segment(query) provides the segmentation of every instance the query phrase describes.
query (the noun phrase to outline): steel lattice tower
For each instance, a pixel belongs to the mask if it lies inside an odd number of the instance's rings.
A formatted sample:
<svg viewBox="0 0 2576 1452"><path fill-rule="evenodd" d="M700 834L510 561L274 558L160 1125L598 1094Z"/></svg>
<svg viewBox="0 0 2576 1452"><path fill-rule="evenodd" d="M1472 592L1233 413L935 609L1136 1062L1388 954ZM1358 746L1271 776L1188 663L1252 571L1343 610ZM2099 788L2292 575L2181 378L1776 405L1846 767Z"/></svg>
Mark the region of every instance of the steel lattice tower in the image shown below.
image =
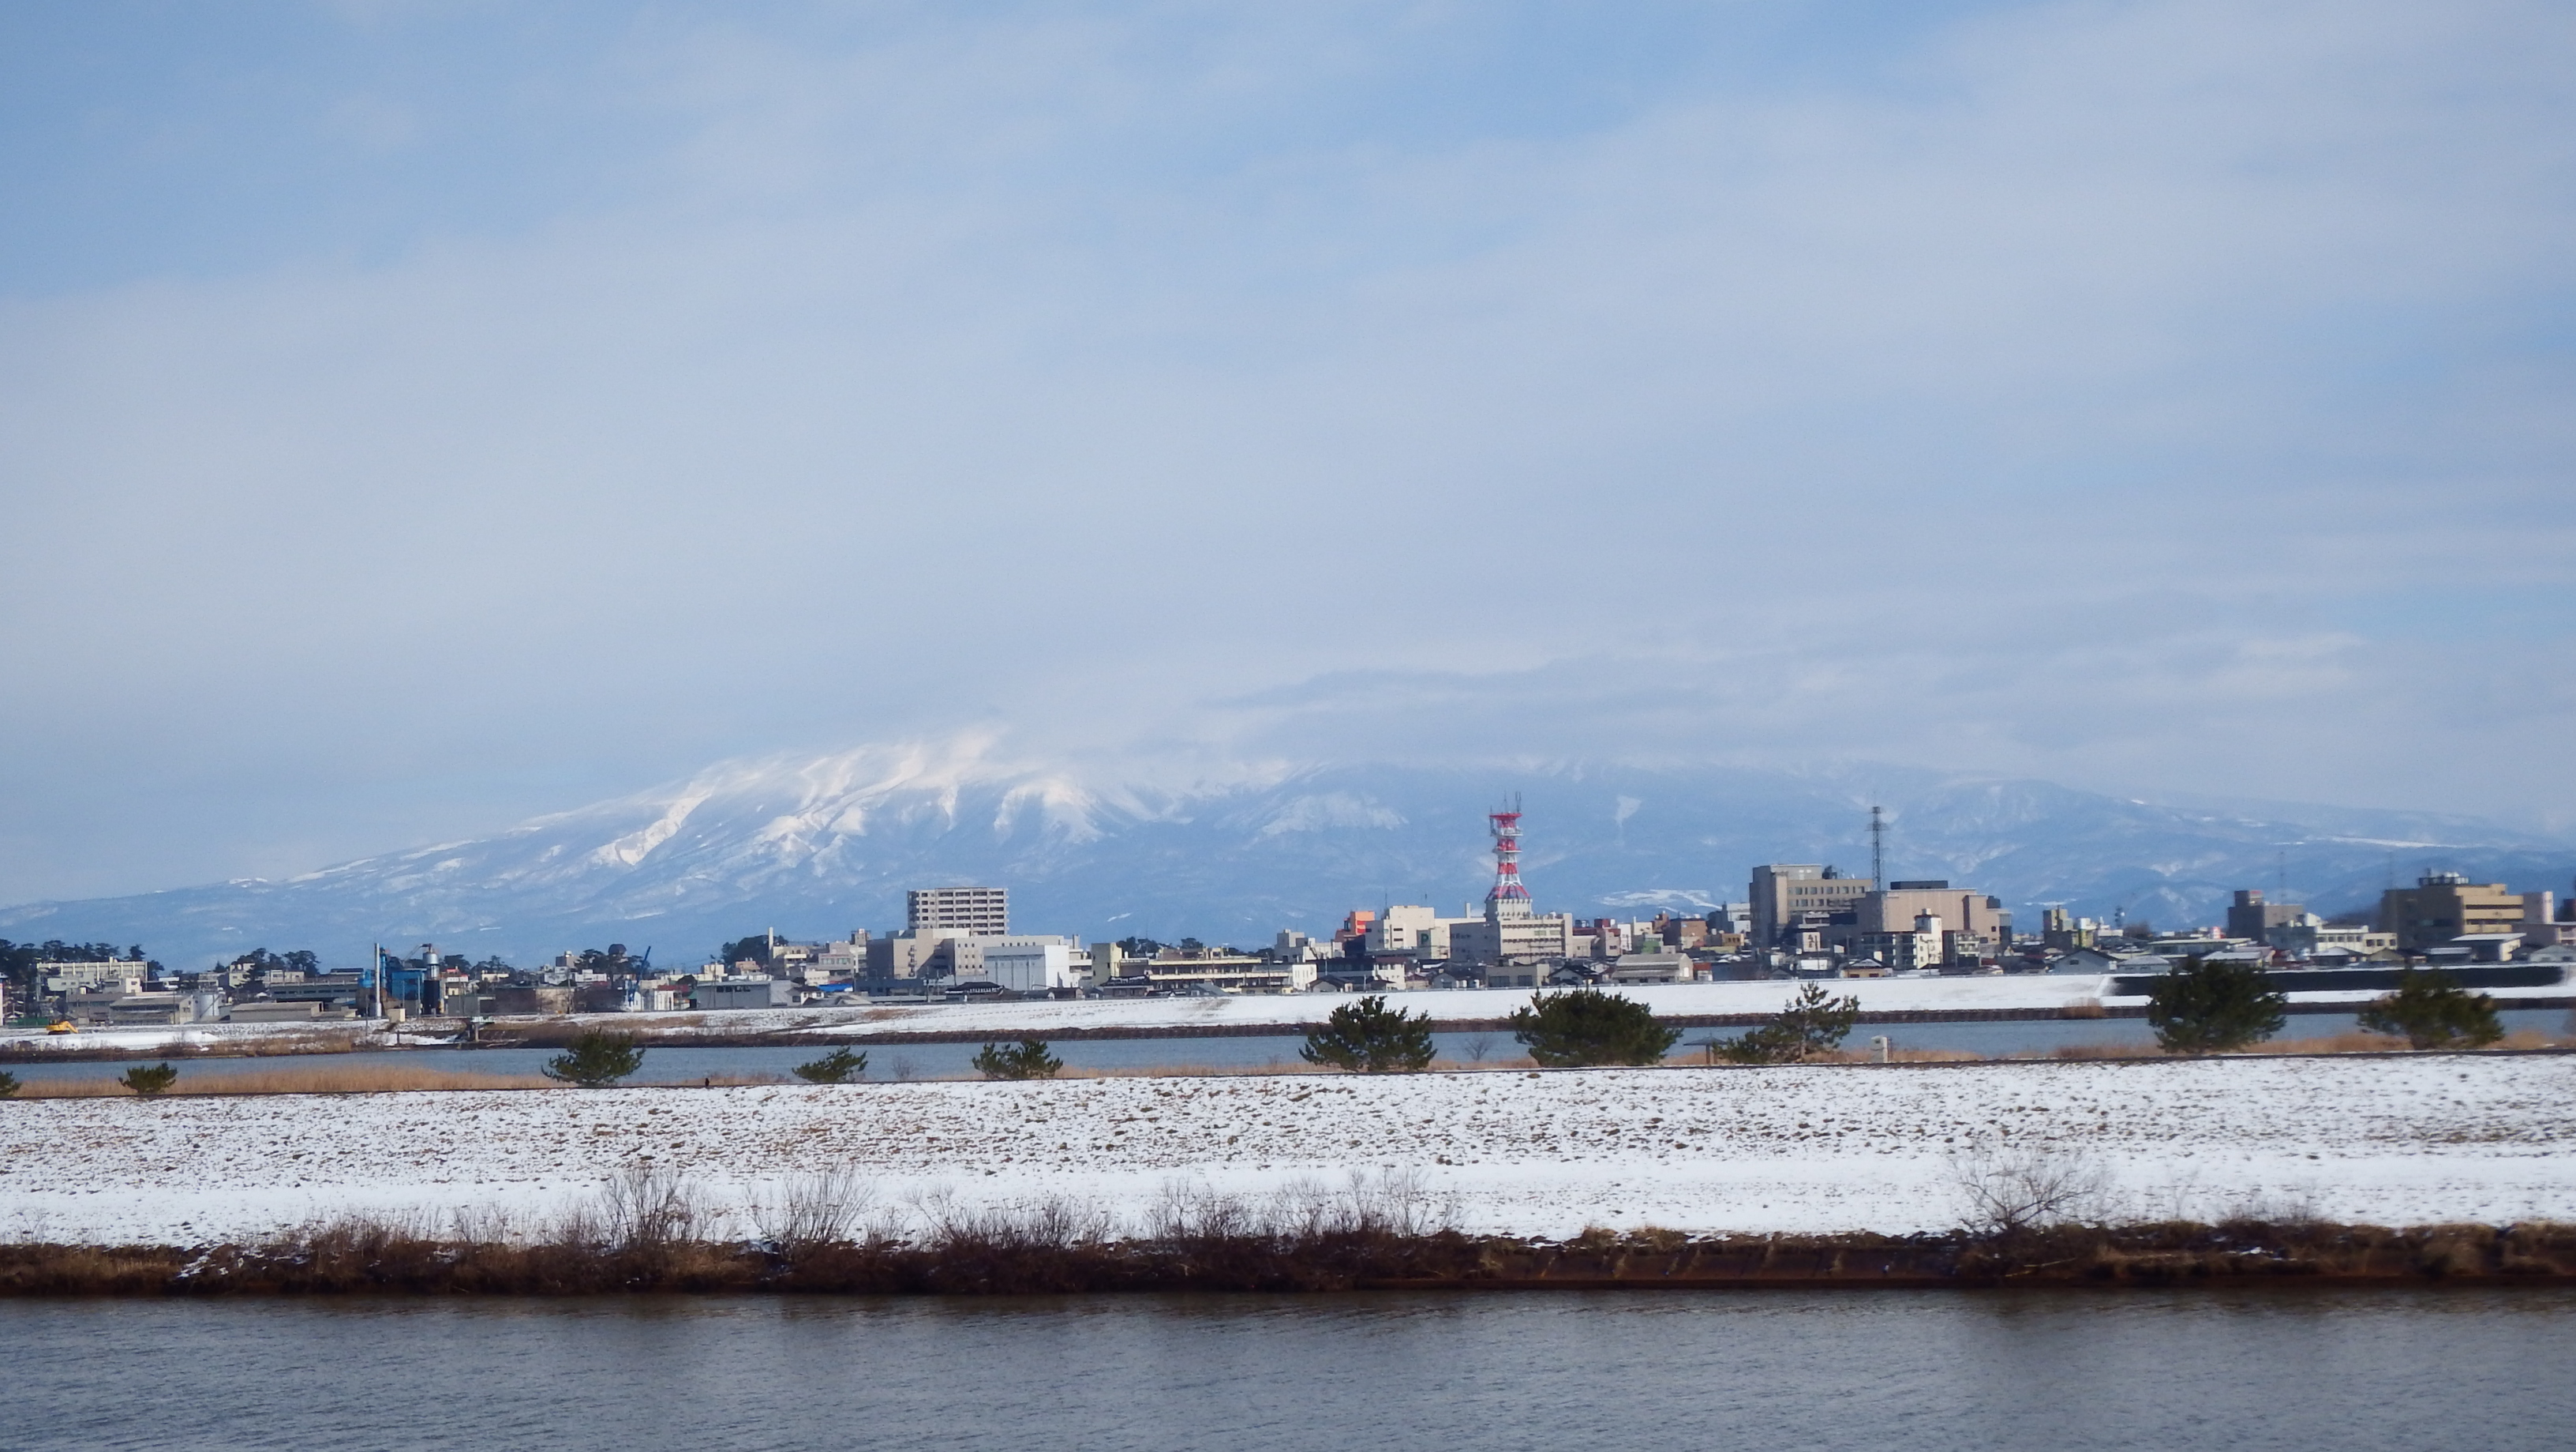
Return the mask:
<svg viewBox="0 0 2576 1452"><path fill-rule="evenodd" d="M1517 793L1512 798L1508 809L1489 814L1496 862L1496 880L1486 899L1490 911L1499 912L1503 903L1529 904L1530 894L1520 879L1518 866L1519 844L1520 799Z"/></svg>

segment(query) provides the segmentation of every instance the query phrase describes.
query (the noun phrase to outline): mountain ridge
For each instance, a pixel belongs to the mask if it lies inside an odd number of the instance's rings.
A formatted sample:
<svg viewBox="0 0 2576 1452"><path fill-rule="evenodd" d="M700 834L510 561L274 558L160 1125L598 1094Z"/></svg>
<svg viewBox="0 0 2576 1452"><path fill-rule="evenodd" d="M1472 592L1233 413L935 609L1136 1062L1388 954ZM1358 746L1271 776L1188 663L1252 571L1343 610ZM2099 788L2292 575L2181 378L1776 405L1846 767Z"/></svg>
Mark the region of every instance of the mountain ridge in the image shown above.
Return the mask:
<svg viewBox="0 0 2576 1452"><path fill-rule="evenodd" d="M681 781L529 819L501 832L377 854L278 880L247 879L129 896L0 908L0 935L139 940L168 962L193 963L258 947L317 947L330 962L358 959L369 942L418 943L521 960L612 940L661 946L671 962L768 926L804 939L900 925L904 888L972 880L1010 888L1020 930L1262 942L1278 928L1330 929L1349 908L1412 900L1454 912L1480 895L1491 868L1483 815L1508 792L1526 802L1524 871L1544 908L1603 916L1740 899L1755 862L1813 860L1866 872L1868 805L1889 808L1891 877L1941 877L2002 896L2028 929L2041 902L2172 923L2216 920L2231 888L2278 886L2325 912L2373 899L2383 881L2437 865L2528 889L2564 890L2576 868L2576 843L2462 817L2337 807L2255 811L2172 806L2004 776L1861 764L1788 771L1736 766L1193 763L1156 773L1009 758L988 737L721 761Z"/></svg>

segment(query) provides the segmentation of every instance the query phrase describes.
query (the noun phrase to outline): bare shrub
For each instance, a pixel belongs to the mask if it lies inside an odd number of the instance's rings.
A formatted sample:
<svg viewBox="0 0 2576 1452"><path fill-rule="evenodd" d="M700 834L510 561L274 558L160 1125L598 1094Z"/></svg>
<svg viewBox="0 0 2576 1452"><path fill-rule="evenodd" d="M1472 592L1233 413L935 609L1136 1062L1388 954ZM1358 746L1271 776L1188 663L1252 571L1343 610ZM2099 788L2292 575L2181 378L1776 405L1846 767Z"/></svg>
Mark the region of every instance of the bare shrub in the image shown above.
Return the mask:
<svg viewBox="0 0 2576 1452"><path fill-rule="evenodd" d="M1063 1251L1108 1241L1113 1226L1110 1214L1099 1206L1057 1195L1029 1201L972 1208L959 1206L953 1196L942 1193L919 1201L927 1222L929 1249L939 1254Z"/></svg>
<svg viewBox="0 0 2576 1452"><path fill-rule="evenodd" d="M625 1251L661 1251L702 1238L711 1218L698 1187L675 1171L655 1166L635 1166L606 1182L599 1195L593 1222L597 1239Z"/></svg>
<svg viewBox="0 0 2576 1452"><path fill-rule="evenodd" d="M2096 1165L2078 1153L2051 1146L2022 1146L1980 1141L1951 1156L1951 1181L1962 1208L1964 1226L1970 1234L1991 1238L2003 1238L2069 1224L2099 1222L2104 1216L2108 1176Z"/></svg>
<svg viewBox="0 0 2576 1452"><path fill-rule="evenodd" d="M826 1246L847 1243L854 1239L875 1198L875 1187L854 1168L841 1167L816 1173L793 1176L752 1202L751 1215L759 1237L793 1261Z"/></svg>
<svg viewBox="0 0 2576 1452"><path fill-rule="evenodd" d="M1179 1243L1244 1240L1270 1237L1278 1232L1284 1219L1270 1206L1262 1205L1244 1196L1218 1192L1201 1182L1168 1181L1161 1187L1147 1217L1148 1234L1157 1240Z"/></svg>
<svg viewBox="0 0 2576 1452"><path fill-rule="evenodd" d="M509 1207L502 1205L461 1206L450 1213L450 1223L454 1240L465 1245L508 1245L523 1237L522 1223Z"/></svg>

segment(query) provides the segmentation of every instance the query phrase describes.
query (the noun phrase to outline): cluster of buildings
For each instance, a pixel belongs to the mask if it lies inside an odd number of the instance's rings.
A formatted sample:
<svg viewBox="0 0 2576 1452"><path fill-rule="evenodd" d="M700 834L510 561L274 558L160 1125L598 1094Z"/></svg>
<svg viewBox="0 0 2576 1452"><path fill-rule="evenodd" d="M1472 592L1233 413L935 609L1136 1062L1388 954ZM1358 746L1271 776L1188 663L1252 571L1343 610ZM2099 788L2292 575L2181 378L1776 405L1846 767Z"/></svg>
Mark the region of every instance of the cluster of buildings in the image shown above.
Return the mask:
<svg viewBox="0 0 2576 1452"><path fill-rule="evenodd" d="M1772 978L1852 978L2028 972L2159 972L2188 956L2272 967L2498 963L2521 959L2576 963L2576 896L2516 891L2440 871L2386 892L2371 921L2330 921L2254 889L2238 890L2222 924L2166 936L2045 906L2038 933L2018 933L1999 896L1935 879L1877 881L1820 864L1769 863L1752 868L1745 898L1695 914L1624 920L1539 912L1519 873L1520 811L1490 814L1496 877L1483 902L1451 918L1419 904L1352 910L1329 938L1287 929L1259 950L1142 942L1085 944L1069 936L1012 933L1007 889L964 885L911 890L903 929L822 943L744 940L727 960L671 975L620 946L561 955L535 970L444 954L426 943L410 958L376 950L370 969L322 972L311 954L251 954L205 973L170 975L148 960L37 963L44 1016L73 1024L273 1023L421 1015L457 1018L585 1012L761 1009L869 998L1147 996L1629 984Z"/></svg>

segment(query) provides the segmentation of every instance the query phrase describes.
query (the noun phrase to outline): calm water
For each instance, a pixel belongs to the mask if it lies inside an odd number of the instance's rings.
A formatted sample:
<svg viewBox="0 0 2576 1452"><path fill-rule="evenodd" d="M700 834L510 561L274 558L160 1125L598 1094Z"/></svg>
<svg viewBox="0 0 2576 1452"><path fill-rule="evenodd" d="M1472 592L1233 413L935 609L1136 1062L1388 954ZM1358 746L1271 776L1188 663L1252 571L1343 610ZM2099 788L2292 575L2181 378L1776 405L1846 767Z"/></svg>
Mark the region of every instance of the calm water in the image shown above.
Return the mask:
<svg viewBox="0 0 2576 1452"><path fill-rule="evenodd" d="M14 1386L0 1447L198 1449L546 1449L550 1452L657 1452L661 1449L1476 1449L1480 1452L1651 1452L1655 1449L2152 1449L2514 1452L2569 1446L2576 1412L2576 1298L2566 1294L2408 1291L2233 1294L1900 1293L1094 1298L1010 1302L691 1300L554 1303L0 1303Z"/></svg>
<svg viewBox="0 0 2576 1452"><path fill-rule="evenodd" d="M1847 1042L1851 1048L1866 1048L1871 1035L1885 1032L1899 1048L1956 1049L1994 1056L2041 1053L2072 1044L2150 1044L2153 1034L2142 1018L1884 1025L1861 1025ZM1299 1064L1300 1037L1280 1036L1059 1041L1052 1047L1071 1067L1093 1069L1180 1067L1232 1068ZM636 1083L686 1083L713 1075L785 1075L823 1050L815 1048L656 1048L649 1049ZM339 1054L322 1061L337 1065L379 1061L473 1073L534 1074L555 1050L431 1050ZM870 1079L972 1077L973 1043L868 1046ZM1508 1033L1435 1035L1443 1057L1462 1061L1514 1059L1522 1050ZM117 1078L129 1062L9 1064L8 1068L22 1078ZM2499 1015L2508 1031L2567 1032L2572 1016L2562 1009L2506 1011ZM2353 1031L2357 1022L2349 1015L2292 1014L2285 1037L2308 1038ZM280 1059L183 1060L186 1075L205 1076L272 1069ZM1689 1029L1671 1057L1694 1062L1704 1055L1695 1042L1738 1031Z"/></svg>

